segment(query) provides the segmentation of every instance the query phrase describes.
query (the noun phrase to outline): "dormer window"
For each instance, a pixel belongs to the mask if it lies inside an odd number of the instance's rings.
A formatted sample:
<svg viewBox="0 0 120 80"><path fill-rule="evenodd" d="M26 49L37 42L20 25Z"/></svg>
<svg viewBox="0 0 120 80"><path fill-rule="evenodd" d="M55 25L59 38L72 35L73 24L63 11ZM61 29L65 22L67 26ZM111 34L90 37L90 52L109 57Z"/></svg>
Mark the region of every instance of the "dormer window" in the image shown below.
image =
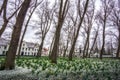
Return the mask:
<svg viewBox="0 0 120 80"><path fill-rule="evenodd" d="M25 46L25 44L22 45Z"/></svg>

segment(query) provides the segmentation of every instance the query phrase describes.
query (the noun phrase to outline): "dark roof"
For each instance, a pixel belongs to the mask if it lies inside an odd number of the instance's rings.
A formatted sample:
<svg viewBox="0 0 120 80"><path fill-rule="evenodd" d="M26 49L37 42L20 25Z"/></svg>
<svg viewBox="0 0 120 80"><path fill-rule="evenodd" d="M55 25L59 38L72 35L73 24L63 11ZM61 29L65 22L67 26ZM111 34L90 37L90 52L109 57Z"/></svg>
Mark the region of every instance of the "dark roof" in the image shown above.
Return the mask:
<svg viewBox="0 0 120 80"><path fill-rule="evenodd" d="M38 46L38 44L30 42L25 42L28 48L33 48L37 46Z"/></svg>

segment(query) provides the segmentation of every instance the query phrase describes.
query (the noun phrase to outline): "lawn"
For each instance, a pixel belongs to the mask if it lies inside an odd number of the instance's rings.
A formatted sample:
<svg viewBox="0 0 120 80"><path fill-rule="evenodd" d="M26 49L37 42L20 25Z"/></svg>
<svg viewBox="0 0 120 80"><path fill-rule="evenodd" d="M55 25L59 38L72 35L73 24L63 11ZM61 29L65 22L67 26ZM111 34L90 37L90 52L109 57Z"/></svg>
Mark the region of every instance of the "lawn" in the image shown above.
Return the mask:
<svg viewBox="0 0 120 80"><path fill-rule="evenodd" d="M46 80L44 79L49 80L120 80L120 60L112 59L105 59L101 60L96 58L92 59L92 58L83 59L79 58L74 58L73 61L68 61L67 58L59 58L57 62L59 63L55 64L49 62L51 61L46 57L39 58L31 57L23 57L19 59L16 59L16 66L29 69L31 70L31 73L39 78L39 80ZM0 62L3 62L4 59L2 58L1 57Z"/></svg>

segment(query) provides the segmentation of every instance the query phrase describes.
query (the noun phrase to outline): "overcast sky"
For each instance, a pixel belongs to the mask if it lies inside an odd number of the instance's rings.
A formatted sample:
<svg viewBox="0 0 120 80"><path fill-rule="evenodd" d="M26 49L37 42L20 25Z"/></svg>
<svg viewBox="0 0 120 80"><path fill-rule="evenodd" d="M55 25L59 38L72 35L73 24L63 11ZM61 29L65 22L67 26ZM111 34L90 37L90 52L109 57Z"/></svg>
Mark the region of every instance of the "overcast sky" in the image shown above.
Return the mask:
<svg viewBox="0 0 120 80"><path fill-rule="evenodd" d="M24 38L25 41L34 42L38 42L38 40L36 40L35 31L32 27L28 27L26 35L25 36L25 40ZM98 10L100 6L100 0L96 0L96 5L95 3L96 9L97 10ZM32 20L36 20L37 19L37 15L35 14L33 14L32 19ZM55 0L50 0L50 2L53 2Z"/></svg>
<svg viewBox="0 0 120 80"><path fill-rule="evenodd" d="M36 39L37 37L35 35L36 30L34 29L30 26L29 26L30 25L32 25L30 24L35 20L38 20L38 16L34 13L30 22L30 23L28 26L30 27L28 27L24 40L28 42L35 42L33 43L39 42L40 44L40 40ZM96 0L96 5L95 3L96 8L95 6L96 10L99 10L100 6L100 0ZM45 45L46 45L51 42L48 41L51 41L49 40L53 38L49 36L49 37L46 38ZM6 32L7 30L7 32L11 31L13 29L7 28ZM83 43L84 42L82 38L81 40L80 38L79 43ZM51 4L52 3L56 0L50 0ZM49 33L46 35L51 35ZM32 24L34 26L36 25L34 24ZM8 34L9 34L10 33L8 33ZM47 43L46 44L46 42L47 42Z"/></svg>

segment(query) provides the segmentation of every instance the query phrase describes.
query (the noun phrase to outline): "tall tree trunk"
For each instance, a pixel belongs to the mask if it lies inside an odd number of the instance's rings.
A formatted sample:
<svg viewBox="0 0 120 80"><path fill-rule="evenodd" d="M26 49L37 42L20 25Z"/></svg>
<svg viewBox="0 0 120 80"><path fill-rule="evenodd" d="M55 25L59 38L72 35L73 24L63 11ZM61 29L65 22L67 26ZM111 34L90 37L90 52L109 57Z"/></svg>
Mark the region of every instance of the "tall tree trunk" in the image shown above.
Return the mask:
<svg viewBox="0 0 120 80"><path fill-rule="evenodd" d="M45 37L43 37L40 45L38 50L37 57L41 57L42 53L42 50L44 42Z"/></svg>
<svg viewBox="0 0 120 80"><path fill-rule="evenodd" d="M57 63L57 54L59 47L59 41L61 29L65 18L67 13L68 7L68 0L65 1L64 6L63 4L63 0L61 0L60 4L59 13L58 24L56 28L55 36L55 40L52 51L51 56L50 58L52 63Z"/></svg>
<svg viewBox="0 0 120 80"><path fill-rule="evenodd" d="M87 47L86 52L86 56L87 58L90 53L89 49L90 41L89 42L90 38L90 34L92 26L91 22L90 25L88 29L88 33L87 36L88 34L87 38L88 36L87 41Z"/></svg>
<svg viewBox="0 0 120 80"><path fill-rule="evenodd" d="M102 47L100 52L100 59L102 59L102 56L104 52L104 49L105 49L104 46L105 46L105 27L106 27L106 15L105 14L104 25L103 25L103 33L102 36L103 36L103 39L102 39ZM105 13L106 14L106 13Z"/></svg>
<svg viewBox="0 0 120 80"><path fill-rule="evenodd" d="M52 53L50 58L52 62L53 63L57 63L57 53L59 48L58 43L59 45L59 41L61 29L62 24L60 20L59 20L58 24L58 28L56 29L55 36L55 40L52 51L51 53Z"/></svg>
<svg viewBox="0 0 120 80"><path fill-rule="evenodd" d="M71 61L73 56L75 47L76 41L77 39L75 37L71 48L69 54L69 60Z"/></svg>
<svg viewBox="0 0 120 80"><path fill-rule="evenodd" d="M83 58L88 56L89 45L89 41L90 31L90 29L87 34L87 38L85 44L83 52Z"/></svg>
<svg viewBox="0 0 120 80"><path fill-rule="evenodd" d="M3 10L6 10L4 9L8 6L7 5L8 0L4 0L0 10L0 17Z"/></svg>
<svg viewBox="0 0 120 80"><path fill-rule="evenodd" d="M93 42L92 46L90 50L90 55L93 50L95 43L97 39L98 34L98 30L95 35L95 38Z"/></svg>
<svg viewBox="0 0 120 80"><path fill-rule="evenodd" d="M50 59L53 46L55 38L55 35L52 40L52 42L50 46L49 55L49 59Z"/></svg>
<svg viewBox="0 0 120 80"><path fill-rule="evenodd" d="M73 56L74 51L76 42L78 37L80 28L82 24L84 17L86 13L89 1L89 0L86 1L86 2L84 11L82 17L78 26L77 32L74 39L72 46L70 50L69 57L70 62L71 61Z"/></svg>
<svg viewBox="0 0 120 80"><path fill-rule="evenodd" d="M19 58L21 50L23 40L28 27L28 25L33 14L37 6L35 6L35 7L30 14L25 26L23 33L21 38L19 47L18 52L18 58Z"/></svg>
<svg viewBox="0 0 120 80"><path fill-rule="evenodd" d="M88 44L87 42L87 38L84 46L84 50L83 50L83 58L85 58L85 55L86 55L86 49ZM88 37L87 37L88 38Z"/></svg>
<svg viewBox="0 0 120 80"><path fill-rule="evenodd" d="M118 45L116 56L116 58L119 58L120 52L120 31L119 29L119 34Z"/></svg>
<svg viewBox="0 0 120 80"><path fill-rule="evenodd" d="M7 53L5 61L5 69L10 70L10 69L14 69L15 67L15 58L16 54L19 41L21 31L24 20L28 9L30 4L31 0L24 0L24 1L20 10L17 17L16 22L14 26L13 33L12 34L12 38L10 44L10 46Z"/></svg>
<svg viewBox="0 0 120 80"><path fill-rule="evenodd" d="M17 56L19 59L20 55L21 50L23 41L27 28L28 24L27 27L26 25L22 35L18 49L18 54Z"/></svg>
<svg viewBox="0 0 120 80"><path fill-rule="evenodd" d="M87 47L86 51L87 49L86 53L86 57L88 57L89 51L89 40L90 32L88 35L87 45L88 43Z"/></svg>
<svg viewBox="0 0 120 80"><path fill-rule="evenodd" d="M67 44L64 50L63 57L65 57L67 52L69 42L67 40Z"/></svg>

